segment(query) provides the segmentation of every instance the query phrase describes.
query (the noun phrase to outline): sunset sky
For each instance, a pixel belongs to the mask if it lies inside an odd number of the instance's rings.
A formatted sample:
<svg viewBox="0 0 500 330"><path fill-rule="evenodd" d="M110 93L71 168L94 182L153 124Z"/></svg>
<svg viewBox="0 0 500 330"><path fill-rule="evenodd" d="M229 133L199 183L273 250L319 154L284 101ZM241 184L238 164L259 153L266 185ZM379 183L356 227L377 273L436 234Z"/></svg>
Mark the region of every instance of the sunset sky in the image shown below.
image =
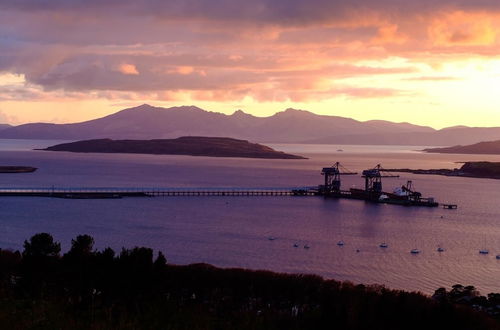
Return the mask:
<svg viewBox="0 0 500 330"><path fill-rule="evenodd" d="M484 126L500 126L500 0L425 0L413 1L391 0L168 0L0 0L0 122L16 124L36 121L53 122L76 122L99 117L132 106L148 103L157 106L196 105L205 109L229 114L238 109L259 116L267 116L290 107L309 110L315 113L351 117L360 120L379 119L428 125L438 128L455 125Z"/></svg>

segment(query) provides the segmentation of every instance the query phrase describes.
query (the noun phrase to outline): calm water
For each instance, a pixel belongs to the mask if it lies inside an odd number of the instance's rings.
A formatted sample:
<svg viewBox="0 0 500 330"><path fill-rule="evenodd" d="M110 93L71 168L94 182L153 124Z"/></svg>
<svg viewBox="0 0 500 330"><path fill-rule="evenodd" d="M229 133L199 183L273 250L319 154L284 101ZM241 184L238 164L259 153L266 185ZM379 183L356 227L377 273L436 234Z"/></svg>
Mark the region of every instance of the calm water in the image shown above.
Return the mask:
<svg viewBox="0 0 500 330"><path fill-rule="evenodd" d="M0 209L0 247L21 249L23 240L38 232L50 232L67 249L72 238L85 232L95 237L97 248L110 246L118 251L121 247L146 246L165 252L169 262L180 264L203 262L225 267L243 267L276 271L315 273L326 277L362 283L380 283L390 287L431 293L438 287L459 283L476 285L484 294L493 291L500 292L500 261L494 258L500 251L500 181L494 180L403 174L401 178L384 180L385 190L390 190L412 178L417 189L441 202L458 203L459 210L376 205L360 201L325 199L317 197L204 197L128 198L116 200L78 200L2 197ZM273 145L277 149L309 156L309 160L260 160L177 156L80 154L34 151L28 149L52 145L55 141L36 141L0 140L0 164L36 166L40 170L30 174L0 174L1 186L12 187L271 187L312 186L321 182L320 168L339 161L350 170L360 171L380 163L385 167L434 168L460 167L455 162L470 160L485 160L500 161L500 156L438 155L419 153L417 147L367 146ZM344 177L343 188L364 185L360 176ZM408 252L415 247L421 250L420 255L412 255ZM490 249L490 255L479 255L479 249ZM377 247L382 241L389 244L387 250ZM439 245L447 250L442 253L435 251ZM336 243L342 239L346 244L340 248ZM267 239L271 236L277 237L273 242ZM302 248L306 243L311 249Z"/></svg>

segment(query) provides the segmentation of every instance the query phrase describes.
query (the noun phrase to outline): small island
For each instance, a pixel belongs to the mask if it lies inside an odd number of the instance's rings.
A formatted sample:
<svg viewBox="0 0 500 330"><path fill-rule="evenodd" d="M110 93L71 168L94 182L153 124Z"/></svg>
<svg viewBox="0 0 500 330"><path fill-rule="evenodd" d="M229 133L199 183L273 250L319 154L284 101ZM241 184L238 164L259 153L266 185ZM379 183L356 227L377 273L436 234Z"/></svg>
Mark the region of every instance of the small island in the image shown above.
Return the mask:
<svg viewBox="0 0 500 330"><path fill-rule="evenodd" d="M307 159L304 157L277 151L267 146L236 139L224 137L206 137L188 136L174 139L132 140L121 140L103 139L87 140L55 145L41 150L54 151L62 151L86 153L126 153L145 154L206 156L213 157L236 157L251 158L274 159Z"/></svg>
<svg viewBox="0 0 500 330"><path fill-rule="evenodd" d="M466 154L487 154L500 155L500 139L495 141L491 141L481 142L475 144L463 146L459 145L457 146L438 148L430 148L422 150L422 151L430 153L443 153Z"/></svg>
<svg viewBox="0 0 500 330"><path fill-rule="evenodd" d="M34 167L24 166L0 166L0 173L29 173L33 172L37 170L38 169Z"/></svg>
<svg viewBox="0 0 500 330"><path fill-rule="evenodd" d="M472 177L473 178L483 178L500 179L500 162L493 162L482 161L478 162L465 162L460 168L450 169L407 169L409 168L401 169L384 169L384 171L395 172L403 172L415 174L441 175L446 176Z"/></svg>

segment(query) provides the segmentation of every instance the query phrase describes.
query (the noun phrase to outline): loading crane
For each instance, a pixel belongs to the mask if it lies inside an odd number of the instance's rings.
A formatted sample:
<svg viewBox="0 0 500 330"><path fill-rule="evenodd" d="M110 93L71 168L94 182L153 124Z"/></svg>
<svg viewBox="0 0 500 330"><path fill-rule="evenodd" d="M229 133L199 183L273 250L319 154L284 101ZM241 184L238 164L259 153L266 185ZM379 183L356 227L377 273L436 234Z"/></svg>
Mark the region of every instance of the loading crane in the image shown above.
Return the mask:
<svg viewBox="0 0 500 330"><path fill-rule="evenodd" d="M382 178L395 177L399 177L399 175L389 174L381 174L382 171L386 171L378 163L374 168L362 171L362 177L365 178L365 192L369 194L381 194L383 190L382 189Z"/></svg>
<svg viewBox="0 0 500 330"><path fill-rule="evenodd" d="M332 194L339 193L341 188L341 175L356 175L358 172L353 172L346 169L337 161L333 166L323 168L321 173L324 177L324 185L319 187L321 194L327 195Z"/></svg>

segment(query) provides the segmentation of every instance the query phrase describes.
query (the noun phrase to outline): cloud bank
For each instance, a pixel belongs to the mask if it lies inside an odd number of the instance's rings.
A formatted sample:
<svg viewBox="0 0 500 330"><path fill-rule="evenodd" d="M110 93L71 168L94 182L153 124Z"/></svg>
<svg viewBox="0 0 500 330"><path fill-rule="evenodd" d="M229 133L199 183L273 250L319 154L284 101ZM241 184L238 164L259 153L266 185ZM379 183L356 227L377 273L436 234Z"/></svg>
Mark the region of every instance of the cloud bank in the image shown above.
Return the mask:
<svg viewBox="0 0 500 330"><path fill-rule="evenodd" d="M421 68L438 68L441 62L469 56L495 57L499 50L500 2L481 0L407 1L391 0L257 0L253 1L233 0L106 0L20 0L14 1L0 0L0 74L22 75L25 79L25 86L0 85L0 99L33 99L61 95L80 97L84 93L96 93L107 98L123 97L127 92L129 98L145 97L162 100L174 100L180 95L188 95L191 100L223 101L250 98L258 102L289 100L301 102L318 101L337 97L360 98L397 97L413 93L394 84L380 85L366 79L376 77L392 77L406 81L444 81L443 74L437 73L435 79Z"/></svg>

